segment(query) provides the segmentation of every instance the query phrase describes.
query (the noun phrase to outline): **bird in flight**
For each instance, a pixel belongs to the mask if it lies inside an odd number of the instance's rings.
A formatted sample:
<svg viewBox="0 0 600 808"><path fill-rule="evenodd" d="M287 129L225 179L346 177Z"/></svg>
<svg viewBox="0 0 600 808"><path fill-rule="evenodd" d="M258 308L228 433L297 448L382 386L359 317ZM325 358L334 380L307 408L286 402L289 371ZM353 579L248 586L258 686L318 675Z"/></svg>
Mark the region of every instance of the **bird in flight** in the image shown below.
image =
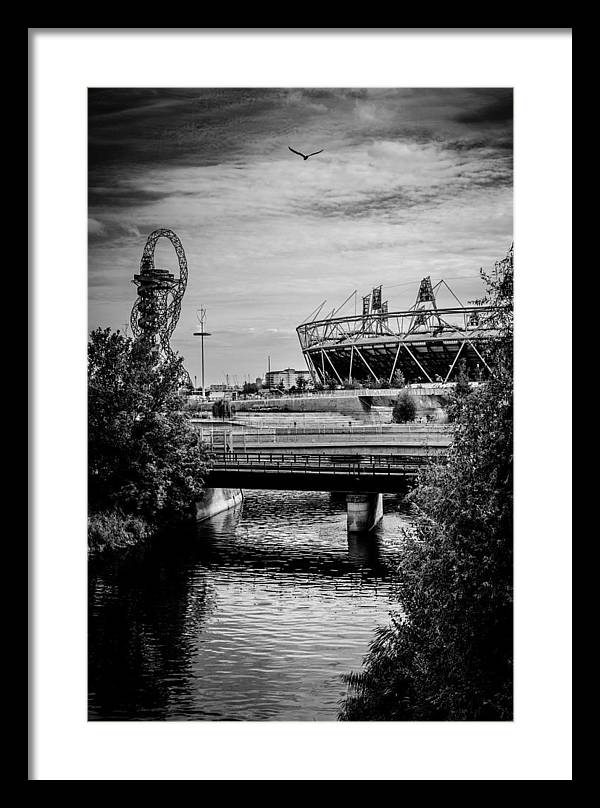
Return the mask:
<svg viewBox="0 0 600 808"><path fill-rule="evenodd" d="M323 149L320 150L306 155L298 151L297 151L290 146L288 146L289 150L294 153L300 156L305 160L306 160L310 157L320 153L324 151Z"/></svg>

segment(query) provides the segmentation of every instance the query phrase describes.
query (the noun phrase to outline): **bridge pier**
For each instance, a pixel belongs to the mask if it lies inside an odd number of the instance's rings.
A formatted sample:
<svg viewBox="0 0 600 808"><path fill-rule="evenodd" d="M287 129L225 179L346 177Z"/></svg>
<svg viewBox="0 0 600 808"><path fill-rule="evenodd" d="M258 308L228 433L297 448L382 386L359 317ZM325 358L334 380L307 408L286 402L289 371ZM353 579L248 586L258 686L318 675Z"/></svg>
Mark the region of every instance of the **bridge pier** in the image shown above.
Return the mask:
<svg viewBox="0 0 600 808"><path fill-rule="evenodd" d="M362 533L367 532L375 528L381 520L383 516L383 495L380 493L348 493L346 497L347 507L347 529L349 533Z"/></svg>
<svg viewBox="0 0 600 808"><path fill-rule="evenodd" d="M202 493L200 499L196 501L196 520L201 521L234 507L243 501L243 493L241 489L237 488L216 488L206 487Z"/></svg>

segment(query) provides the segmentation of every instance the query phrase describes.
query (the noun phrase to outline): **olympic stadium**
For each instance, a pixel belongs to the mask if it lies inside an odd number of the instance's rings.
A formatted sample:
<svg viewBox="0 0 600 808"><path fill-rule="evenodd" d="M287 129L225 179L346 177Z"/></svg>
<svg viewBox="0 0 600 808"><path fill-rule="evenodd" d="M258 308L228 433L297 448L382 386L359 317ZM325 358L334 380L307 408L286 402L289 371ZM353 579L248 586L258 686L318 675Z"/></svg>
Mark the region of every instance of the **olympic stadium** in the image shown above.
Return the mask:
<svg viewBox="0 0 600 808"><path fill-rule="evenodd" d="M460 368L464 368L470 379L483 379L491 372L485 359L486 347L497 334L494 324L496 307L479 300L465 307L443 279L433 285L429 276L421 280L414 304L405 310L388 311L388 301L382 302L382 286L378 286L362 299L361 315L338 317L334 316L348 301L324 319L317 319L319 311L296 329L305 360L315 383L343 385L357 383L369 386L391 384L402 374L406 383L435 383L455 381ZM456 305L440 308L435 297L442 288L451 294Z"/></svg>

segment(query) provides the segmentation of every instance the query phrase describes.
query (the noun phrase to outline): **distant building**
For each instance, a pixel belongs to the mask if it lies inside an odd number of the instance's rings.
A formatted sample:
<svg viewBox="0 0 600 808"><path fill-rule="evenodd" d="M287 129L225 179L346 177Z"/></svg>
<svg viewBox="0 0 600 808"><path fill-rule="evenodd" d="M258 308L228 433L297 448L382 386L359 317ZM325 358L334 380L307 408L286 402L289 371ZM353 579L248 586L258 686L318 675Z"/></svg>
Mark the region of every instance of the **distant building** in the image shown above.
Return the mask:
<svg viewBox="0 0 600 808"><path fill-rule="evenodd" d="M265 386L270 389L280 388L282 384L284 389L288 390L292 387L297 386L299 378L303 378L308 383L310 380L310 371L298 370L291 368L286 369L277 371L270 371L266 373L265 382Z"/></svg>
<svg viewBox="0 0 600 808"><path fill-rule="evenodd" d="M213 398L236 399L241 388L237 385L217 384L213 384L209 386L207 393Z"/></svg>

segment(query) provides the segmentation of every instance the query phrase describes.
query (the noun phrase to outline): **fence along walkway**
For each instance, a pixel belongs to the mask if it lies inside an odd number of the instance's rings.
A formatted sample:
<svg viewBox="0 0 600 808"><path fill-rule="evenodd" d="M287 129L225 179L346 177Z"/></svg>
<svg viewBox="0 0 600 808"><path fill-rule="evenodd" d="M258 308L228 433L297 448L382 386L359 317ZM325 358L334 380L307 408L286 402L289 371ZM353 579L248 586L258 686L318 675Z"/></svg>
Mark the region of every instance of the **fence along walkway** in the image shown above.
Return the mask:
<svg viewBox="0 0 600 808"><path fill-rule="evenodd" d="M319 428L307 427L266 427L251 429L240 429L235 426L219 428L197 425L201 440L214 448L220 447L225 448L228 443L231 448L243 448L281 442L285 444L293 443L304 444L328 442L335 443L347 443L360 442L363 438L376 436L385 441L397 442L404 441L409 444L448 446L452 438L452 428L445 425L407 425L411 429L403 429L401 425L369 425Z"/></svg>

